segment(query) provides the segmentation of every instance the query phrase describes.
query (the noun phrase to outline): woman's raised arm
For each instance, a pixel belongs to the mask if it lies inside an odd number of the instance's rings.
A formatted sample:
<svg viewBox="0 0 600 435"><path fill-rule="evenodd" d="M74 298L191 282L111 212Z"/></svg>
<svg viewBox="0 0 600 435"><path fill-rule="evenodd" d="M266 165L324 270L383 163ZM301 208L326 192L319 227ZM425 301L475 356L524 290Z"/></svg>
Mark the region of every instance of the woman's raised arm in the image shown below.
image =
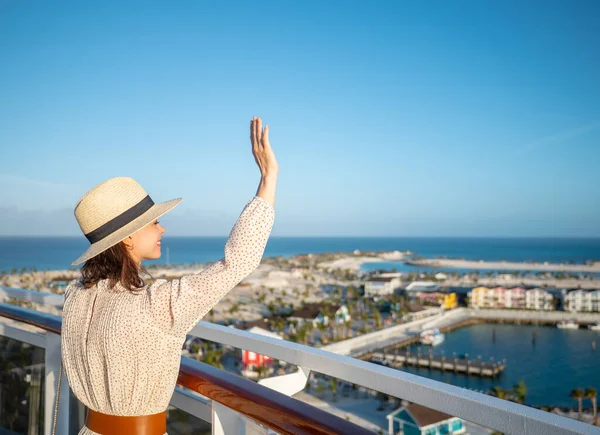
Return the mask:
<svg viewBox="0 0 600 435"><path fill-rule="evenodd" d="M256 195L264 199L274 207L275 198L276 184L279 171L279 166L269 141L269 128L267 124L263 130L262 125L262 119L254 117L250 124L250 136L252 147L252 151L256 162L259 167L261 174L261 180Z"/></svg>
<svg viewBox="0 0 600 435"><path fill-rule="evenodd" d="M258 267L274 222L274 208L276 184L279 168L268 139L268 126L263 131L260 118L256 118L251 121L251 138L253 154L261 172L261 180L255 197L247 203L232 230L225 246L223 258L206 269L196 274L187 275L171 281L158 280L147 288L148 305L153 322L170 334L182 336L188 333L203 316L243 279Z"/></svg>

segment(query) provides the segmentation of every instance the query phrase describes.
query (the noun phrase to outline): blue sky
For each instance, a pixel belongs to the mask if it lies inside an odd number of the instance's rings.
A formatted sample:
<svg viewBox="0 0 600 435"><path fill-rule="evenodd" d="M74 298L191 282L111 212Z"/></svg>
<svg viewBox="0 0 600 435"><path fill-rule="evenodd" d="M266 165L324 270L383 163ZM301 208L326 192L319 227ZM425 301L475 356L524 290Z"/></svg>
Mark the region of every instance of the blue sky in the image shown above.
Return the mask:
<svg viewBox="0 0 600 435"><path fill-rule="evenodd" d="M271 140L280 165L274 235L523 236L600 236L600 55L599 3L594 1L330 2L109 2L36 2L4 1L0 5L0 235L80 235L72 210L78 199L91 187L113 176L133 176L157 202L183 196L184 202L161 220L171 235L226 235L260 179L249 146L248 124L254 114L270 125Z"/></svg>

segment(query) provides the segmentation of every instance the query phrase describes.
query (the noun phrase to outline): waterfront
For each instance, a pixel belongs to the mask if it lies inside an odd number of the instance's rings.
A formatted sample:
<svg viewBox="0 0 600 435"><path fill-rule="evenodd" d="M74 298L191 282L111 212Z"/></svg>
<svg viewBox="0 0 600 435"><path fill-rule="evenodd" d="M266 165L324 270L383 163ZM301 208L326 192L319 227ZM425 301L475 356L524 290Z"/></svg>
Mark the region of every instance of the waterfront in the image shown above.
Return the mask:
<svg viewBox="0 0 600 435"><path fill-rule="evenodd" d="M591 344L594 340L600 345L600 332L585 330L562 330L555 327L497 324L479 324L461 328L446 334L446 339L444 343L432 349L433 354L452 357L454 351L458 355L467 354L474 360L480 355L483 361L489 361L492 356L495 360L506 359L507 363L505 370L498 378L483 378L420 368L404 367L402 370L440 381L467 388L487 391L496 385L509 390L521 379L525 382L528 390L526 398L526 404L537 406L547 405L573 407L577 402L568 396L573 388L600 387L600 369L598 362L600 355L600 346L593 350ZM418 352L419 345L411 345L411 352ZM421 347L421 353L429 353L429 348ZM537 333L535 343L531 342L533 332ZM495 329L495 342L492 338Z"/></svg>

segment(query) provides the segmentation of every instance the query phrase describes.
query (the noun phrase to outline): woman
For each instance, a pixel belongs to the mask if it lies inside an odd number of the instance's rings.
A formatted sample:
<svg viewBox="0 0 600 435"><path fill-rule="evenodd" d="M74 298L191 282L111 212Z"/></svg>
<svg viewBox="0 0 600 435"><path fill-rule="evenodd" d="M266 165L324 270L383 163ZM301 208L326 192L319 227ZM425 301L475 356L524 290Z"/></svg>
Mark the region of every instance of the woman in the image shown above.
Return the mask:
<svg viewBox="0 0 600 435"><path fill-rule="evenodd" d="M85 194L75 208L75 214L82 231L92 244L72 265L84 263L81 279L72 281L66 289L62 328L62 357L66 375L73 392L89 410L85 426L78 434L119 434L160 435L166 434L166 411L178 377L181 349L187 334L204 315L227 293L258 266L273 225L275 193L279 168L268 138L268 125L263 130L260 118L254 117L250 124L252 151L261 172L261 178L256 195L246 205L231 232L224 249L225 257L201 272L170 281L159 279L146 286L142 277L141 261L159 258L161 238L165 231L157 219L178 204L181 198L156 205L132 178L122 177L113 178L95 187Z"/></svg>

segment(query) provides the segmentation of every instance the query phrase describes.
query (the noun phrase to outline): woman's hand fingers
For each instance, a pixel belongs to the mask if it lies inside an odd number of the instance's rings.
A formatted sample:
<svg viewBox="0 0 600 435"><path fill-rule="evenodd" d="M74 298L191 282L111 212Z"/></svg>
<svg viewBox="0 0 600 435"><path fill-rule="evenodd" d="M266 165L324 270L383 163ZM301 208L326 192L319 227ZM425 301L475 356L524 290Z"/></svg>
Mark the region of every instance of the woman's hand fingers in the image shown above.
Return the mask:
<svg viewBox="0 0 600 435"><path fill-rule="evenodd" d="M263 175L275 174L279 172L279 167L269 141L269 130L268 125L262 130L262 120L255 116L251 122L251 138L254 158L260 169Z"/></svg>
<svg viewBox="0 0 600 435"><path fill-rule="evenodd" d="M257 149L258 145L258 140L256 132L256 117L254 117L250 124L250 137L252 146L254 151Z"/></svg>
<svg viewBox="0 0 600 435"><path fill-rule="evenodd" d="M257 126L256 129L257 133L256 135L258 142L258 146L261 146L262 144L262 137L263 133L262 128L262 122L261 118L257 118L255 122Z"/></svg>
<svg viewBox="0 0 600 435"><path fill-rule="evenodd" d="M263 135L262 136L261 145L265 147L270 147L268 134L269 133L269 129L268 124L267 124L264 129Z"/></svg>

